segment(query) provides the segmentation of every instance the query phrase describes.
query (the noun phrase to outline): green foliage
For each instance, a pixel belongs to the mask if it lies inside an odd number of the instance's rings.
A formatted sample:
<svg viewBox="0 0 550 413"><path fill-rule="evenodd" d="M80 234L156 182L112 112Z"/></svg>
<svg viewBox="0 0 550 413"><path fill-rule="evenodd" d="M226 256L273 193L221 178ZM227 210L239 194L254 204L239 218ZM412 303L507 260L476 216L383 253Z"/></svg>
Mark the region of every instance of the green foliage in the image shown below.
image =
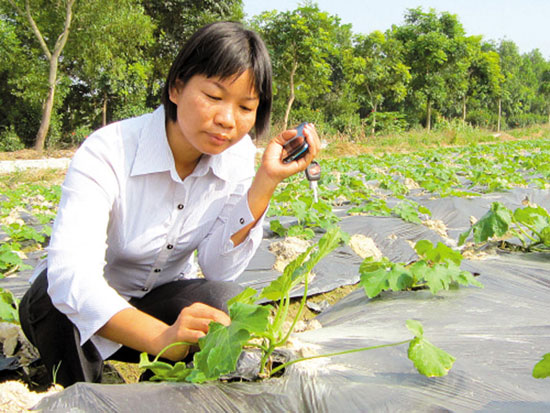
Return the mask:
<svg viewBox="0 0 550 413"><path fill-rule="evenodd" d="M411 200L404 200L396 205L392 210L392 212L404 220L408 222L420 224L422 222L419 216L421 214L425 214L431 216L431 211L427 208Z"/></svg>
<svg viewBox="0 0 550 413"><path fill-rule="evenodd" d="M376 261L371 257L365 258L360 267L360 284L365 290L366 295L370 298L376 297L383 291L400 291L415 288L427 287L434 295L443 290L447 290L454 286L460 285L473 285L482 288L482 284L478 282L470 272L461 270L460 265L462 258L460 252L451 249L440 242L434 246L430 241L422 240L416 243L415 249L420 259L412 264L394 263L390 261L385 257L380 261Z"/></svg>
<svg viewBox="0 0 550 413"><path fill-rule="evenodd" d="M0 133L0 151L8 152L15 151L25 148L23 143L17 134L13 125L11 125Z"/></svg>
<svg viewBox="0 0 550 413"><path fill-rule="evenodd" d="M528 251L534 251L550 248L550 215L547 210L540 206L528 206L517 209L513 212L499 202L494 202L488 212L459 237L459 245L463 245L471 233L473 233L473 242L476 244L484 243L491 239L509 236L516 236L521 242L523 247Z"/></svg>
<svg viewBox="0 0 550 413"><path fill-rule="evenodd" d="M17 299L10 291L0 288L0 321L14 323L19 324L18 303Z"/></svg>
<svg viewBox="0 0 550 413"><path fill-rule="evenodd" d="M407 320L407 328L416 336L410 343L408 351L408 356L413 362L418 371L422 374L428 377L438 377L445 376L454 364L455 358L443 350L435 346L425 339L422 326L417 320Z"/></svg>
<svg viewBox="0 0 550 413"><path fill-rule="evenodd" d="M418 321L408 320L406 324L415 335L413 339L402 342L350 350L318 356L292 360L266 373L266 365L273 351L286 343L303 309L307 295L308 278L309 274L318 262L347 238L337 227L333 227L319 240L318 244L311 247L288 265L283 274L260 292L249 287L228 302L231 323L228 327L215 322L210 323L208 334L199 340L199 351L194 354L193 366L189 367L183 362L178 362L173 365L158 360L162 352L151 361L146 353L141 354L139 367L143 369L150 369L154 374L151 380L182 381L197 383L214 380L235 370L239 358L245 346L253 346L259 348L262 353L260 373L268 376L293 363L317 357L326 357L409 343L408 355L420 373L430 377L445 375L452 366L454 358L442 350L434 346L424 338L422 325ZM283 323L288 312L290 291L303 280L305 289L299 310L288 330L283 329ZM255 304L258 299L265 299L277 303L274 316L271 316L273 309L270 305L266 306ZM162 351L174 346L188 343L174 343Z"/></svg>
<svg viewBox="0 0 550 413"><path fill-rule="evenodd" d="M232 372L245 345L252 345L260 348L262 352L261 373L265 371L266 365L273 351L286 343L304 307L307 295L308 277L316 264L324 257L344 241L345 236L338 227L332 227L321 239L287 266L283 274L260 292L249 288L228 302L231 323L228 327L212 321L207 335L199 340L200 351L194 353L193 368L187 368L181 361L173 366L159 361L158 356L151 363L145 353L141 355L140 367L150 369L155 373L154 380L186 381L198 383L219 378L222 375ZM290 328L286 330L283 326L290 304L290 291L303 281L305 290L301 306ZM272 306L260 306L254 302L263 298L277 302L277 308L274 316L270 317ZM258 338L263 344L257 344Z"/></svg>
<svg viewBox="0 0 550 413"><path fill-rule="evenodd" d="M534 366L532 374L534 378L538 378L538 379L550 377L550 353L548 353L543 356L542 360L541 360Z"/></svg>
<svg viewBox="0 0 550 413"><path fill-rule="evenodd" d="M367 143L381 134L395 133L424 124L464 121L478 127L495 128L499 125L515 127L549 122L550 64L537 50L522 55L513 41L507 40L496 43L485 43L480 36L466 36L458 17L447 12L425 11L420 8L405 11L403 23L385 32L354 34L351 27L308 1L287 12L267 11L244 22L258 30L268 45L273 63L274 95L273 118L276 125L292 125L305 120L315 122L324 136L333 135ZM54 104L47 146L78 145L87 132L115 120L148 112L157 107L167 70L180 48L194 31L205 24L220 20L242 21L244 17L242 0L205 1L181 0L160 3L148 0L94 0L75 3L68 41L59 59ZM9 150L33 145L42 117L42 105L48 90L48 58L29 26L24 0L14 0L18 10L8 0L0 3L0 149ZM66 0L55 3L29 2L31 15L42 34L46 48L52 51L64 25ZM502 118L498 112L498 102L502 103ZM457 136L449 142L456 145Z"/></svg>

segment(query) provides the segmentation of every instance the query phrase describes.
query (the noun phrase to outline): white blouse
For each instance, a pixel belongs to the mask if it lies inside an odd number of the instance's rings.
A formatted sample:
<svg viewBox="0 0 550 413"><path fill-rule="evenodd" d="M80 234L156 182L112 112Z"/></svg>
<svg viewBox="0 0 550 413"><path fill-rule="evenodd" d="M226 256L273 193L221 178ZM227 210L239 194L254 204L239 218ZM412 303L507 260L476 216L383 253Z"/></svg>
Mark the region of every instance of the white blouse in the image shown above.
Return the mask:
<svg viewBox="0 0 550 413"><path fill-rule="evenodd" d="M48 251L48 292L55 307L69 318L79 330L81 345L91 338L105 360L121 346L95 334L113 315L130 306L128 300L132 297L141 297L154 288L169 282L196 277L195 252L205 279L234 281L245 269L259 245L263 235L263 216L251 230L246 240L235 247L229 238L254 220L249 208L246 195L254 175L255 146L248 135L218 156L203 155L192 173L182 181L176 172L174 159L166 137L164 110L162 106L153 113L111 124L90 135L75 154L67 173Z"/></svg>

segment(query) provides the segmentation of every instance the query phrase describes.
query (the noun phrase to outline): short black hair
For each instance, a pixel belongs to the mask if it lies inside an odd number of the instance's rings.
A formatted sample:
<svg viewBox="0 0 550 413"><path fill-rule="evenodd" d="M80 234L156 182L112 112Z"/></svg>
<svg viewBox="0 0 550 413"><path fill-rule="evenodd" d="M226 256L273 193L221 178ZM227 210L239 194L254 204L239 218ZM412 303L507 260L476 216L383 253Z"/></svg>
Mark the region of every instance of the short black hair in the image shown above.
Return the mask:
<svg viewBox="0 0 550 413"><path fill-rule="evenodd" d="M207 77L217 77L224 79L240 75L250 69L252 73L253 86L259 98L254 129L257 138L261 137L269 127L272 103L272 69L268 51L263 41L256 32L246 29L241 23L225 21L209 24L196 31L185 44L171 66L163 91L162 98L167 120L177 121L177 105L170 101L170 90L179 80L185 83L195 75L203 75Z"/></svg>

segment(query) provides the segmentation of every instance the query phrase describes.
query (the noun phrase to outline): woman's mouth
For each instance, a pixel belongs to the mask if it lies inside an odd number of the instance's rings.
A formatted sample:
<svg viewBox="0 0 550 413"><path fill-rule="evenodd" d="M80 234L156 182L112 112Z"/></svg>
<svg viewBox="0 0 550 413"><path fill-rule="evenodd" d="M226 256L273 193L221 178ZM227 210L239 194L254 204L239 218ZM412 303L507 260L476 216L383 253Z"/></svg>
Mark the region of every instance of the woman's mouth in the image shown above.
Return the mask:
<svg viewBox="0 0 550 413"><path fill-rule="evenodd" d="M214 144L221 145L231 141L231 139L229 135L225 134L210 134L210 136Z"/></svg>

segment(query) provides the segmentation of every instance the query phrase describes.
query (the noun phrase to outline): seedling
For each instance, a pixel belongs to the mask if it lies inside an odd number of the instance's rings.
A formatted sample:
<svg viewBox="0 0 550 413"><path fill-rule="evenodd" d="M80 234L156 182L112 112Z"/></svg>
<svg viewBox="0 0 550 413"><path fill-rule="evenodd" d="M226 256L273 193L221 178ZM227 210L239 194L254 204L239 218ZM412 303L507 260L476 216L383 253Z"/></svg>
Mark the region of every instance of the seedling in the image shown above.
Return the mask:
<svg viewBox="0 0 550 413"><path fill-rule="evenodd" d="M463 258L460 252L453 250L440 242L435 247L430 241L422 240L415 244L415 250L421 259L409 265L402 263L393 263L385 257L377 262L371 257L367 257L360 266L360 284L369 298L374 298L384 291L390 290L399 291L420 288L429 288L432 293L436 294L442 290L447 290L451 287L458 284L484 287L481 283L475 279L472 273L460 269L460 264Z"/></svg>
<svg viewBox="0 0 550 413"><path fill-rule="evenodd" d="M488 212L459 237L459 245L463 245L472 232L474 244L481 244L498 237L507 237L516 236L520 241L525 251L541 251L550 249L550 215L547 210L539 206L527 206L523 208L518 208L513 212L502 204L498 202L494 202Z"/></svg>
<svg viewBox="0 0 550 413"><path fill-rule="evenodd" d="M146 352L141 354L140 367L155 372L151 380L184 381L198 383L216 379L235 370L240 355L245 347L259 348L262 354L260 365L260 377L269 377L288 366L297 362L320 357L328 357L409 343L409 356L420 373L429 376L439 376L447 374L455 359L444 351L434 346L424 338L421 324L413 320L407 321L407 326L414 334L414 338L401 342L344 351L290 361L274 368L270 368L270 359L273 352L287 342L304 308L307 296L309 274L318 262L347 238L337 227L333 227L315 244L288 265L283 274L258 294L256 290L248 288L228 302L231 324L227 327L212 321L208 334L198 341L200 351L194 354L193 367L188 367L183 361L172 365L158 360L162 352L151 362ZM290 303L290 291L301 282L304 282L304 291L297 314L288 329L284 329L284 322L287 317ZM277 303L275 307L256 304L262 298ZM170 347L187 343L173 343Z"/></svg>

